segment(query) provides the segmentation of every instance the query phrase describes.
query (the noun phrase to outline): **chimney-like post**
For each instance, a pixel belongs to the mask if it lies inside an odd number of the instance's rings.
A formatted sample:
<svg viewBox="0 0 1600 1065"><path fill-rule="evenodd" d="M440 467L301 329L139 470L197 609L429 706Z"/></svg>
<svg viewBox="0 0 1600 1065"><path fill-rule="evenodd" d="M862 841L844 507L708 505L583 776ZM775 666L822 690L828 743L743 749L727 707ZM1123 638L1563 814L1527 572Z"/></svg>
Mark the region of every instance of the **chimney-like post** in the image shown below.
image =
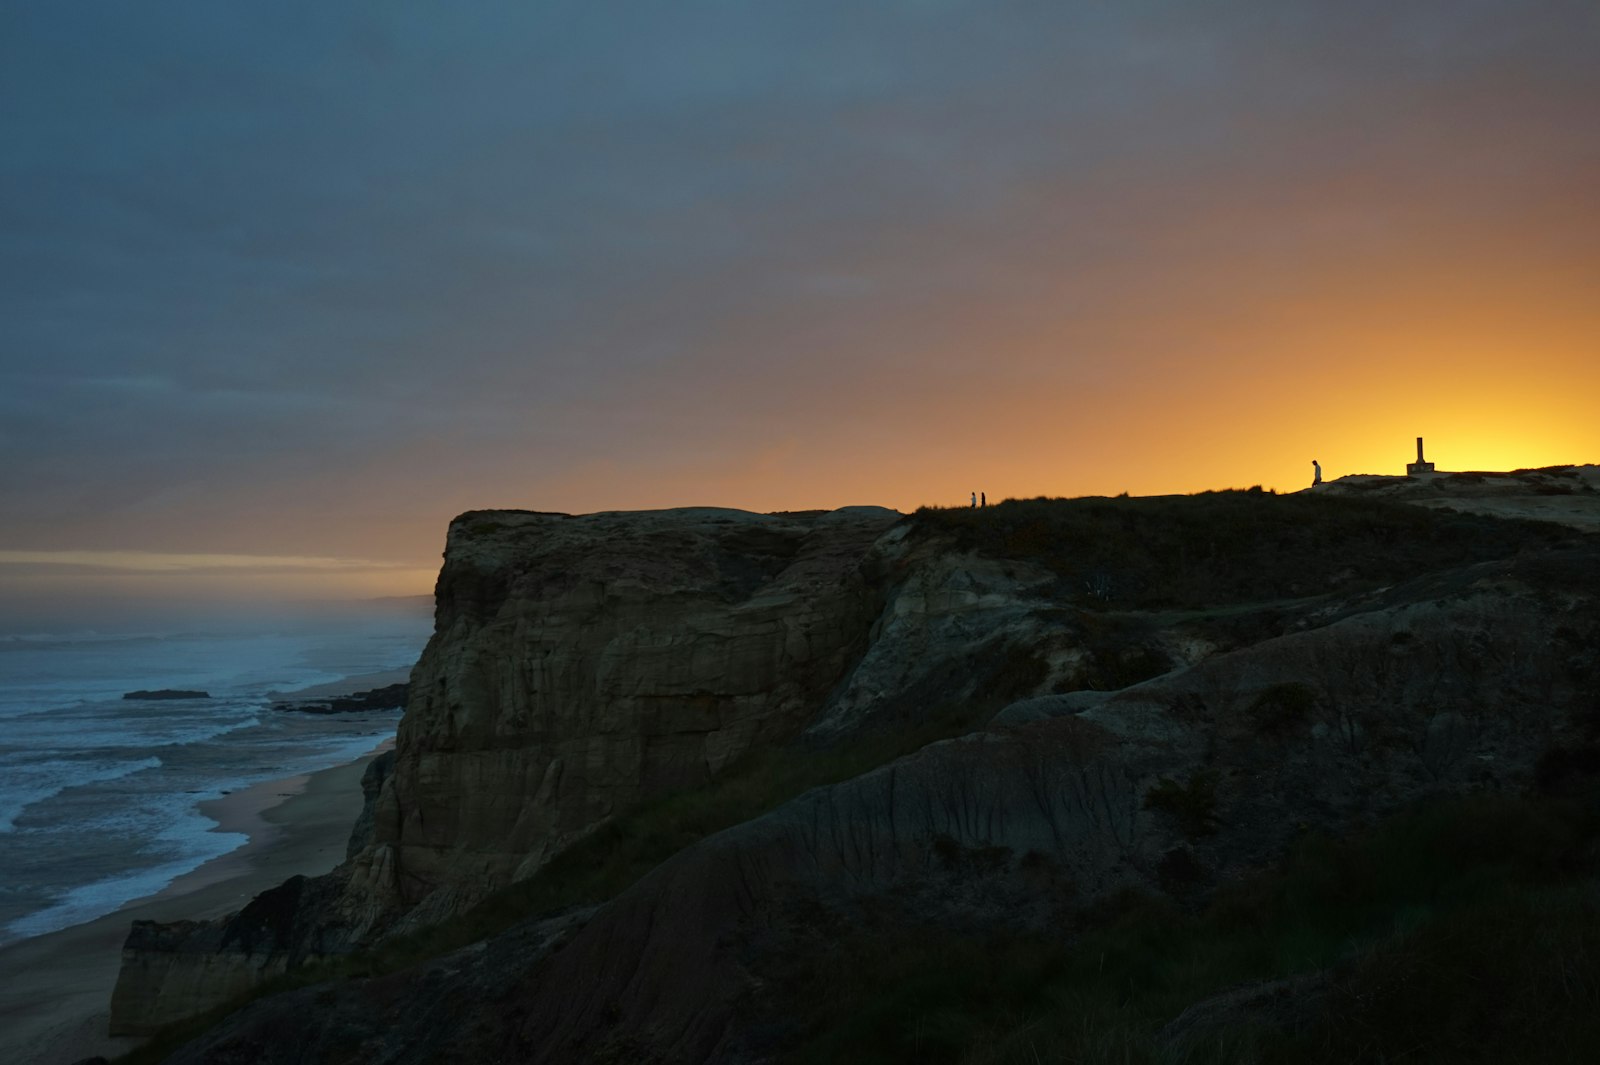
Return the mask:
<svg viewBox="0 0 1600 1065"><path fill-rule="evenodd" d="M1434 465L1425 461L1424 456L1423 438L1419 436L1417 440L1417 457L1416 462L1407 464L1406 470L1409 476L1415 476L1434 473Z"/></svg>

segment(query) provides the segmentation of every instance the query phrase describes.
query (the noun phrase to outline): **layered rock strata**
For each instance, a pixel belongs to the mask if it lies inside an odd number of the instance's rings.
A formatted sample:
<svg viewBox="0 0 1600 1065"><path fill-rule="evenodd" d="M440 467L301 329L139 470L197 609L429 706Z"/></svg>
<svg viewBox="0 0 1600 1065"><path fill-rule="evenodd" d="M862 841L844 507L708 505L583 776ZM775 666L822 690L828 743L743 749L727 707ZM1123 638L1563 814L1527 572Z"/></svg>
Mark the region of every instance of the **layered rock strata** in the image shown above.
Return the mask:
<svg viewBox="0 0 1600 1065"><path fill-rule="evenodd" d="M792 737L806 727L864 650L883 597L861 571L871 545L900 515L877 508L852 508L820 515L789 516L706 509L572 516L493 511L469 513L453 522L438 586L435 635L413 673L408 714L400 725L394 771L377 801L371 843L357 862L352 885L405 910L457 909L470 895L529 875L557 851L618 811L652 797L703 784L753 748Z"/></svg>

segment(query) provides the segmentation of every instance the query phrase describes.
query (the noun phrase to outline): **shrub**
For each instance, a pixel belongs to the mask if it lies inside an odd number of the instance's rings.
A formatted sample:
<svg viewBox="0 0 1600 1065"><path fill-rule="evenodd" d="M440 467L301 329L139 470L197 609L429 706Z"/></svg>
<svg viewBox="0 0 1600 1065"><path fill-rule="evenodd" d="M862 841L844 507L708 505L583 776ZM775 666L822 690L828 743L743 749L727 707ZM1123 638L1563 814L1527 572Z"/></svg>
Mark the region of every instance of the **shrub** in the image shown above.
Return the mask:
<svg viewBox="0 0 1600 1065"><path fill-rule="evenodd" d="M1290 682L1275 684L1261 691L1246 708L1246 715L1255 729L1269 735L1281 735L1297 731L1310 720L1317 704L1317 694L1315 689L1303 683Z"/></svg>
<svg viewBox="0 0 1600 1065"><path fill-rule="evenodd" d="M1034 1065L1038 1061L1168 1063L1510 1062L1600 1061L1600 899L1594 892L1597 826L1576 806L1499 797L1448 800L1399 814L1348 840L1307 837L1282 864L1218 893L1210 906L1189 914L1150 896L1126 891L1076 912L1075 933L976 934L939 926L879 931L856 924L813 942L806 957L787 960L770 1003L782 1011L789 1039L780 1061L933 1062ZM1181 1041L1164 1039L1161 1029L1189 1006L1230 990L1300 975L1306 980L1262 1013L1233 1008ZM1188 860L1171 859L1176 881L1193 871Z"/></svg>
<svg viewBox="0 0 1600 1065"><path fill-rule="evenodd" d="M1469 563L1510 557L1526 546L1574 542L1581 534L1553 525L1436 511L1390 500L1326 495L1276 495L1248 490L1170 497L1008 500L987 508L922 508L912 518L921 529L954 537L957 546L994 558L1031 562L1055 572L1066 595L1091 608L1208 607L1306 596L1341 589L1363 589Z"/></svg>
<svg viewBox="0 0 1600 1065"><path fill-rule="evenodd" d="M1214 834L1218 823L1215 813L1217 802L1216 792L1217 778L1213 771L1201 770L1193 774L1187 783L1181 785L1170 778L1162 778L1145 794L1143 806L1170 816L1187 838L1194 838Z"/></svg>
<svg viewBox="0 0 1600 1065"><path fill-rule="evenodd" d="M1180 846L1170 850L1164 855L1157 868L1157 879L1164 891L1175 894L1190 890L1202 883L1206 877L1206 870L1189 848Z"/></svg>
<svg viewBox="0 0 1600 1065"><path fill-rule="evenodd" d="M1580 795L1600 788L1600 745L1590 744L1574 747L1552 747L1545 750L1537 761L1535 769L1535 785L1542 792L1548 794L1576 793Z"/></svg>

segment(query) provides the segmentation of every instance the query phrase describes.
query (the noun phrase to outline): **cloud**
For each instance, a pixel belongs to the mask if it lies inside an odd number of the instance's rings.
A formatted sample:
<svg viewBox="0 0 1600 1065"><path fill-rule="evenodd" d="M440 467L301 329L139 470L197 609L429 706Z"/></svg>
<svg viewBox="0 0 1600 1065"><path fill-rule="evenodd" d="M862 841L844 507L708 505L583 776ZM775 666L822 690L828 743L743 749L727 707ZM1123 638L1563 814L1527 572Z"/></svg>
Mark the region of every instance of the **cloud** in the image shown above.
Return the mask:
<svg viewBox="0 0 1600 1065"><path fill-rule="evenodd" d="M489 3L454 9L376 3L224 5L196 1L157 5L8 5L0 19L0 498L0 542L431 559L454 510L519 500L559 509L660 502L662 485L756 506L775 448L798 506L845 480L900 506L944 479L963 453L1001 462L1022 431L1015 412L1058 401L1030 450L1089 455L1096 439L1145 427L1137 405L1118 423L1119 396L1268 374L1309 336L1398 335L1412 325L1381 295L1471 269L1459 299L1480 308L1502 276L1539 277L1551 320L1567 320L1594 271L1599 17L1589 2L1312 3L692 2L679 4ZM1418 294L1414 318L1447 304Z"/></svg>

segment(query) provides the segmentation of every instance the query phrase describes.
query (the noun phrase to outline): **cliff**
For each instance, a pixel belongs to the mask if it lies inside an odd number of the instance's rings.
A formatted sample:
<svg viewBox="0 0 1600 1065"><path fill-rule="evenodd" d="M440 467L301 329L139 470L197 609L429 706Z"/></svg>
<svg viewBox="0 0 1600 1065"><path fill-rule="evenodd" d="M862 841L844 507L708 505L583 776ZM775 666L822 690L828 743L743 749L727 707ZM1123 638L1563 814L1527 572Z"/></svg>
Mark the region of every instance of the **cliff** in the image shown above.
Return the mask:
<svg viewBox="0 0 1600 1065"><path fill-rule="evenodd" d="M436 633L413 673L411 708L400 727L393 784L379 796L371 841L352 886L428 915L454 911L477 895L533 873L551 855L617 811L656 794L702 785L752 748L795 736L863 651L883 594L861 574L862 557L898 514L876 508L853 508L824 515L777 516L705 509L573 517L498 511L469 513L452 524L437 592Z"/></svg>
<svg viewBox="0 0 1600 1065"><path fill-rule="evenodd" d="M1433 795L1523 791L1550 764L1581 766L1599 726L1593 696L1600 636L1600 546L1557 528L1355 500L1234 493L1188 499L1014 503L981 511L765 516L706 510L578 517L479 511L454 522L439 585L436 634L416 672L393 768L372 802L370 839L339 872L223 925L138 929L129 941L119 1017L129 1028L204 1005L197 972L232 991L237 972L272 973L460 913L495 886L538 879L552 858L657 797L701 791L760 751L854 750L943 721L951 738L808 792L680 851L616 897L533 918L471 948L374 981L296 992L255 1003L174 1061L763 1060L805 1033L790 1000L796 980L865 929L884 943L918 928L1037 935L1080 927L1103 901L1133 889L1181 901L1205 897L1247 870L1268 866L1307 832L1343 833Z"/></svg>
<svg viewBox="0 0 1600 1065"><path fill-rule="evenodd" d="M870 547L899 514L862 506L826 513L766 515L708 508L576 516L509 511L468 512L451 523L437 589L435 633L413 672L393 763L383 766L348 863L306 892L304 905L282 909L267 936L232 936L230 922L133 929L113 1003L113 1031L136 1034L207 1008L262 979L322 956L346 952L390 932L435 923L538 868L548 857L624 808L650 797L701 785L753 748L792 738L807 726L864 651L884 593L862 568Z"/></svg>

